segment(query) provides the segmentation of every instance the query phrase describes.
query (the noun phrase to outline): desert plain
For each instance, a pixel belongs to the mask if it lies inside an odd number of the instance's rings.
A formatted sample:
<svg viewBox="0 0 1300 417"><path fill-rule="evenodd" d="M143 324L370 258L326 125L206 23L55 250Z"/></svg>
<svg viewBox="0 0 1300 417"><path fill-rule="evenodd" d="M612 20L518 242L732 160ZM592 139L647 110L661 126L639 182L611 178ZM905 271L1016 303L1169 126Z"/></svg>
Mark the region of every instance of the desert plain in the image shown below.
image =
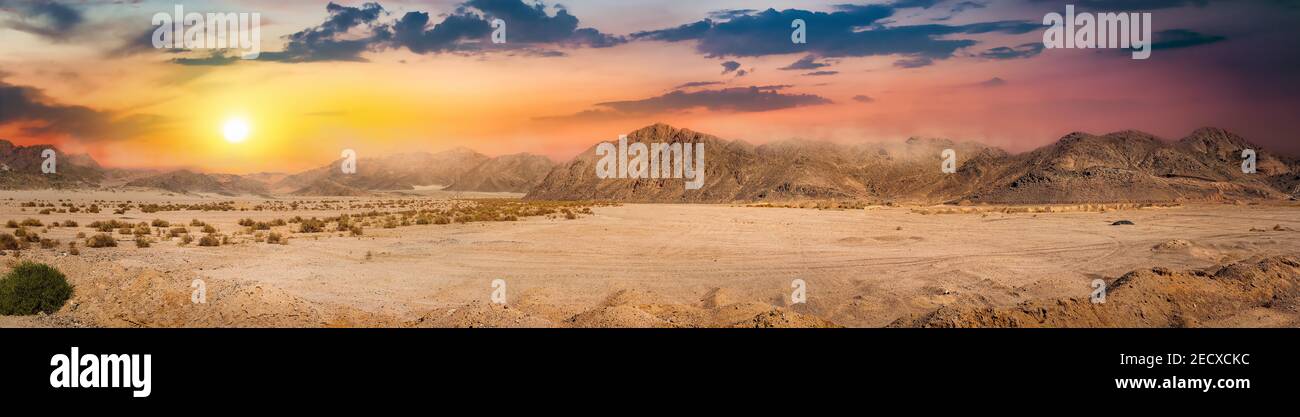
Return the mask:
<svg viewBox="0 0 1300 417"><path fill-rule="evenodd" d="M1300 327L1296 298L1300 272L1300 206L1296 202L999 206L816 205L566 203L554 212L508 219L420 222L421 211L454 205L504 204L523 207L548 203L519 201L520 194L422 190L363 197L234 197L124 189L109 191L0 191L0 221L35 219L42 225L22 227L58 244L5 251L2 270L25 260L47 263L64 272L75 288L73 298L54 315L0 317L3 327L829 327L994 326L1109 327ZM86 247L86 240L100 232L89 225L112 220L131 225L149 223L146 234L112 230L116 247ZM301 232L301 219L335 219L349 213L360 234L326 221L322 231ZM169 232L178 225L196 239L204 234L200 222L222 240L208 247ZM1095 280L1106 282L1106 303L1095 302ZM98 214L66 208L100 206ZM149 247L136 247L135 239L149 240ZM792 299L800 286L806 299ZM273 232L282 243L267 242Z"/></svg>

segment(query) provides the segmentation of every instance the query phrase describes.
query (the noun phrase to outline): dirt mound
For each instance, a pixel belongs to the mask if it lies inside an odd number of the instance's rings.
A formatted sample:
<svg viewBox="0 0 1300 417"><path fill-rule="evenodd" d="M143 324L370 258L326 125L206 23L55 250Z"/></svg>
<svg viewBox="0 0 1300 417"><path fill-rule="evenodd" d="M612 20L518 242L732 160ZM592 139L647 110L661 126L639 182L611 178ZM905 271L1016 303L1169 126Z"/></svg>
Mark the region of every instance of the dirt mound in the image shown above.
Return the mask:
<svg viewBox="0 0 1300 417"><path fill-rule="evenodd" d="M1257 309L1294 304L1300 297L1300 259L1295 256L1280 256L1230 264L1205 270L1173 271L1163 268L1133 271L1109 283L1104 304L1093 304L1089 297L1029 301L1010 308L944 306L923 316L903 318L892 323L890 327L1196 327L1206 323L1228 323L1237 315L1249 313Z"/></svg>
<svg viewBox="0 0 1300 417"><path fill-rule="evenodd" d="M781 308L774 308L770 310L759 314L747 320L732 324L730 327L759 328L825 328L840 327L830 322L814 316L805 315Z"/></svg>
<svg viewBox="0 0 1300 417"><path fill-rule="evenodd" d="M461 328L536 328L557 327L555 323L540 317L529 314L519 309L500 304L475 301L461 307L438 309L430 312L406 325L410 327Z"/></svg>

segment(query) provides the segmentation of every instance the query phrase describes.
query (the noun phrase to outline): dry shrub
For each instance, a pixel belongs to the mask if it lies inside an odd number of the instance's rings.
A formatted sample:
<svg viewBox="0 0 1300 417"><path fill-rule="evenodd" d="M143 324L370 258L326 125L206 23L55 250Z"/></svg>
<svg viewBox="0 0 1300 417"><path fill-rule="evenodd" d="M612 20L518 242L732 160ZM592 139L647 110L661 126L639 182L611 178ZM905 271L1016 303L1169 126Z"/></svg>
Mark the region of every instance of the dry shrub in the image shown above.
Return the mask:
<svg viewBox="0 0 1300 417"><path fill-rule="evenodd" d="M110 247L117 247L117 241L112 236L103 233L99 233L87 239L86 244L87 247L95 248Z"/></svg>

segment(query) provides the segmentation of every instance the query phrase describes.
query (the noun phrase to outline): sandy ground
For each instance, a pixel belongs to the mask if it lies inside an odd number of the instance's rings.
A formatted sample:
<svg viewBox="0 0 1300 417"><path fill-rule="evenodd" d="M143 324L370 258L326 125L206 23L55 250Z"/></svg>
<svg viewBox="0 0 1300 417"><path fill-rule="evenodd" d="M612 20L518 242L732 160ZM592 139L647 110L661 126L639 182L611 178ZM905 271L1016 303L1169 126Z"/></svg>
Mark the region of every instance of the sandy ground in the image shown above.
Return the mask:
<svg viewBox="0 0 1300 417"><path fill-rule="evenodd" d="M879 327L946 306L1007 307L1031 300L1089 297L1093 279L1113 280L1130 271L1149 268L1196 269L1262 257L1300 254L1300 207L1201 205L1099 212L924 214L908 208L875 207L864 210L825 210L707 205L628 205L595 208L595 214L574 219L532 217L518 221L367 229L363 237L344 237L331 233L293 236L288 245L243 242L221 247L178 246L169 240L141 249L124 240L118 248L81 248L79 256L65 255L66 250L27 250L20 256L60 266L77 287L77 296L52 317L0 317L0 326L725 326L730 325ZM43 194L0 193L0 221L32 217L46 221L76 220L82 228L51 228L41 235L69 242L93 220L121 219L135 222L159 219L182 223L198 218L229 234L240 230L237 219L269 220L294 216L329 216L338 211L264 212L243 211L71 214L40 215L16 203L32 199L180 201L179 197L147 193ZM1231 326L1296 326L1294 311L1249 311L1207 324ZM209 290L205 305L189 303L193 279L202 279ZM791 303L792 280L806 281L807 303ZM505 280L506 306L490 303L495 279ZM1112 226L1116 220L1131 220L1135 225ZM433 200L447 195L422 195Z"/></svg>

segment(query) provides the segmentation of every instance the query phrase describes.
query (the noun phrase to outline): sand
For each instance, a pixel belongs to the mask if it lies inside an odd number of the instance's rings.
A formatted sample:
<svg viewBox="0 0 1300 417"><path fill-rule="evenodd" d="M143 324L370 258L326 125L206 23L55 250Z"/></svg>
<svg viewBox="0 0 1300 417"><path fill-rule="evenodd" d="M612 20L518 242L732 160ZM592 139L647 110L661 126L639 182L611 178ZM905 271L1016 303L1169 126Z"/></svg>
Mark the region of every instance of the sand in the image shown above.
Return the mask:
<svg viewBox="0 0 1300 417"><path fill-rule="evenodd" d="M1094 278L1112 281L1132 271L1156 267L1191 270L1300 252L1300 207L1274 205L1193 205L1096 211L1050 210L1041 213L992 211L940 214L912 207L878 207L850 210L745 207L738 205L626 205L594 208L594 214L573 219L532 217L515 221L367 229L364 237L289 233L289 245L244 242L218 247L177 246L175 241L159 241L149 248L137 248L125 239L118 248L80 248L80 256L65 255L67 244L93 220L121 219L136 222L160 219L183 223L198 218L231 235L241 230L236 221L336 215L339 211L263 212L248 211L198 212L37 214L16 204L25 200L228 201L231 197L166 195L140 191L129 194L49 192L0 194L0 221L32 217L47 222L74 219L79 228L52 228L41 235L66 242L59 250L27 249L21 258L51 263L65 271L78 290L69 305L50 317L0 317L0 326L316 327L321 326L551 327L878 327L931 313L942 307L1009 308L1035 300L1088 298ZM1242 307L1203 325L1238 326L1295 326L1295 312ZM208 289L206 305L190 304L191 282L202 278ZM505 280L506 305L492 304L493 280ZM806 282L806 303L792 303L792 280ZM243 197L236 205L246 207L268 200ZM393 198L445 199L456 196L422 195ZM1129 220L1135 225L1111 226L1118 220Z"/></svg>

